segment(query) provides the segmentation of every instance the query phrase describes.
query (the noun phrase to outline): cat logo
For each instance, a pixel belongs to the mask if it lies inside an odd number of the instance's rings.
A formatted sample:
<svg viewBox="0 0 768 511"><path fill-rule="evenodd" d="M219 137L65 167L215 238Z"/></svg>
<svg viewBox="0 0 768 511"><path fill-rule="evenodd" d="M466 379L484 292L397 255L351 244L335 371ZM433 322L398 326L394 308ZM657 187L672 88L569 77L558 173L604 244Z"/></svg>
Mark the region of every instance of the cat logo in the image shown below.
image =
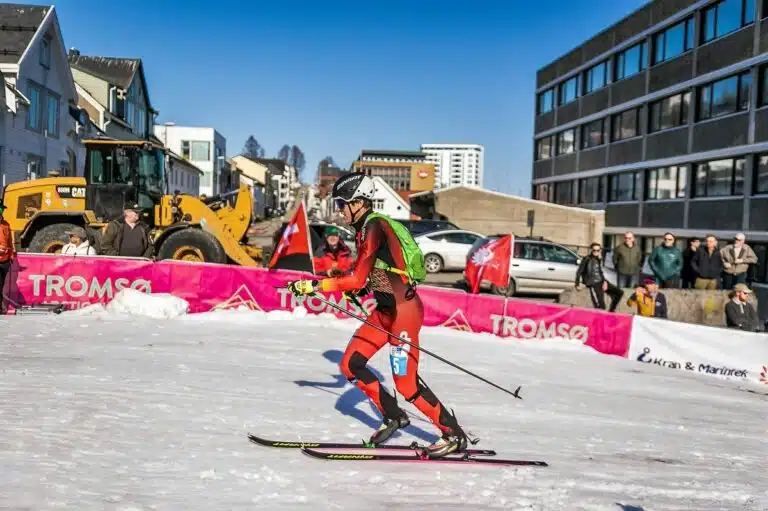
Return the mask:
<svg viewBox="0 0 768 511"><path fill-rule="evenodd" d="M56 186L56 193L63 199L75 198L76 199L84 199L86 196L86 188L79 186Z"/></svg>
<svg viewBox="0 0 768 511"><path fill-rule="evenodd" d="M327 457L330 459L345 459L352 460L357 459L361 460L372 459L376 456L373 455L355 454L329 454Z"/></svg>

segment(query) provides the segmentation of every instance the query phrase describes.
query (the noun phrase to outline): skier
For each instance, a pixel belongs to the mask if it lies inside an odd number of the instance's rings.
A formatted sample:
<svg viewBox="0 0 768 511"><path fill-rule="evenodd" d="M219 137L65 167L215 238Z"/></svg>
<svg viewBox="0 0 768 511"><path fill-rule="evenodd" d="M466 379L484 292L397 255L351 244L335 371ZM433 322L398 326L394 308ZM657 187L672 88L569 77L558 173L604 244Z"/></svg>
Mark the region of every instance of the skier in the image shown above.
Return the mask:
<svg viewBox="0 0 768 511"><path fill-rule="evenodd" d="M406 249L415 246L410 235L402 224L372 211L372 201L375 191L372 179L361 173L351 173L338 179L334 185L331 196L344 218L356 230L357 258L350 272L343 276L319 280L301 280L289 282L288 289L295 295L309 295L319 291L327 292L340 291L362 296L372 291L378 306L367 319L373 324L418 346L424 312L422 303L415 291L409 270L412 255L421 256ZM418 375L419 351L364 323L353 335L340 364L341 372L371 399L383 415L383 424L369 439L374 446L383 443L397 430L408 426L410 422L406 414L398 405L396 397L386 392L367 365L368 360L388 343L392 344L390 358L396 390L434 423L443 435L426 449L428 456L436 458L467 449L467 436L459 425L454 414L449 412Z"/></svg>

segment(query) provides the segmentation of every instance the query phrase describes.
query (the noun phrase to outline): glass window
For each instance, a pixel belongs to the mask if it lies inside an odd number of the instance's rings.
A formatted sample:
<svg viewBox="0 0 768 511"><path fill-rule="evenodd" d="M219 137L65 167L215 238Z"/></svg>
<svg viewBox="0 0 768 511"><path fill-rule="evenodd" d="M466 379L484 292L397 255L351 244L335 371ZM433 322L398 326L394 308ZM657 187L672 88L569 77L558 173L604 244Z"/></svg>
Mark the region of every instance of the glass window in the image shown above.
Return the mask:
<svg viewBox="0 0 768 511"><path fill-rule="evenodd" d="M578 181L563 181L555 183L554 203L565 205L577 204L578 187L577 189Z"/></svg>
<svg viewBox="0 0 768 511"><path fill-rule="evenodd" d="M710 41L723 36L753 22L755 15L755 5L754 0L723 0L704 10L702 14L703 23L702 36L702 43Z"/></svg>
<svg viewBox="0 0 768 511"><path fill-rule="evenodd" d="M50 68L51 58L51 38L45 35L41 41L40 50L40 64L46 68Z"/></svg>
<svg viewBox="0 0 768 511"><path fill-rule="evenodd" d="M648 170L647 177L646 200L656 200L681 198L685 197L687 181L687 166L671 166L661 168Z"/></svg>
<svg viewBox="0 0 768 511"><path fill-rule="evenodd" d="M694 189L696 197L705 197L739 195L743 195L744 168L745 162L745 158L736 158L710 161L699 163L696 168L695 182Z"/></svg>
<svg viewBox="0 0 768 511"><path fill-rule="evenodd" d="M541 252L545 261L564 264L577 264L577 256L566 249L555 245L545 244L540 244Z"/></svg>
<svg viewBox="0 0 768 511"><path fill-rule="evenodd" d="M620 80L632 76L645 69L646 65L647 43L643 42L633 46L617 55L615 69L615 80Z"/></svg>
<svg viewBox="0 0 768 511"><path fill-rule="evenodd" d="M46 128L48 136L53 137L59 137L59 98L52 95L47 95L47 102Z"/></svg>
<svg viewBox="0 0 768 511"><path fill-rule="evenodd" d="M582 126L582 135L581 140L583 149L600 146L604 144L604 119L598 119L600 120L593 121Z"/></svg>
<svg viewBox="0 0 768 511"><path fill-rule="evenodd" d="M547 202L551 202L552 200L551 194L550 192L552 189L549 184L541 184L535 185L534 190L534 199Z"/></svg>
<svg viewBox="0 0 768 511"><path fill-rule="evenodd" d="M559 155L573 153L575 149L575 143L576 133L575 129L570 129L564 131L557 134L557 154Z"/></svg>
<svg viewBox="0 0 768 511"><path fill-rule="evenodd" d="M584 77L584 93L590 93L603 87L607 84L608 78L608 61L604 61L587 70Z"/></svg>
<svg viewBox="0 0 768 511"><path fill-rule="evenodd" d="M653 59L653 64L657 64L666 60L674 58L693 48L693 34L694 28L693 19L692 17L653 36L653 46L654 50Z"/></svg>
<svg viewBox="0 0 768 511"><path fill-rule="evenodd" d="M746 110L749 105L749 100L751 77L749 71L738 75L732 76L701 87L699 91L698 120L703 120Z"/></svg>
<svg viewBox="0 0 768 511"><path fill-rule="evenodd" d="M540 139L536 141L536 160L544 160L549 159L552 155L552 136L548 136Z"/></svg>
<svg viewBox="0 0 768 511"><path fill-rule="evenodd" d="M559 104L562 105L569 103L573 101L578 97L579 93L578 89L579 81L579 76L577 75L568 80L560 85L559 94Z"/></svg>
<svg viewBox="0 0 768 511"><path fill-rule="evenodd" d="M27 114L26 125L28 129L39 131L40 129L42 109L41 108L41 90L36 86L29 83L28 97L30 104L27 110Z"/></svg>
<svg viewBox="0 0 768 511"><path fill-rule="evenodd" d="M659 131L687 124L690 101L690 92L685 92L662 99L650 104L650 115L649 132Z"/></svg>
<svg viewBox="0 0 768 511"><path fill-rule="evenodd" d="M638 136L640 133L639 125L640 113L640 108L634 108L620 113L613 116L612 121L612 140L617 141L627 139Z"/></svg>
<svg viewBox="0 0 768 511"><path fill-rule="evenodd" d="M638 171L617 174L610 176L610 186L609 201L613 202L622 201L634 201L639 200L639 196L642 184L642 172Z"/></svg>
<svg viewBox="0 0 768 511"><path fill-rule="evenodd" d="M538 114L543 114L552 111L554 106L554 89L550 89L539 94L538 99Z"/></svg>
<svg viewBox="0 0 768 511"><path fill-rule="evenodd" d="M595 176L597 177L584 178L579 181L579 204L594 204L603 202L604 176Z"/></svg>
<svg viewBox="0 0 768 511"><path fill-rule="evenodd" d="M754 185L754 192L758 194L768 194L768 155L759 155L757 163L755 170Z"/></svg>

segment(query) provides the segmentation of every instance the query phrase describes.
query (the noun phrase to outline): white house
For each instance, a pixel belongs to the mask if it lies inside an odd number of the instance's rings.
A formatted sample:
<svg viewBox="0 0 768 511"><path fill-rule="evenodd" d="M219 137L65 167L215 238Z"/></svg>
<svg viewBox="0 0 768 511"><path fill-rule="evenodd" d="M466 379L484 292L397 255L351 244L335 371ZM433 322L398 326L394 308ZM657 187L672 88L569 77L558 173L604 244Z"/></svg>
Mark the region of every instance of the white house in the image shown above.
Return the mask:
<svg viewBox="0 0 768 511"><path fill-rule="evenodd" d="M223 189L222 172L226 158L226 139L212 127L200 127L178 126L172 123L167 123L162 125L154 125L154 134L169 149L183 158L191 162L203 172L200 182L199 191L201 195L211 196L232 191L228 189ZM240 183L231 183L236 187Z"/></svg>
<svg viewBox="0 0 768 511"><path fill-rule="evenodd" d="M456 186L461 186L482 188L484 172L484 146L476 144L421 144L421 151L426 154L426 161L435 164L435 189L446 188Z"/></svg>
<svg viewBox="0 0 768 511"><path fill-rule="evenodd" d="M251 193L253 208L253 214L255 218L262 219L266 218L266 201L265 186L268 169L266 165L252 160L242 156L237 156L227 161L233 171L239 175L240 183L249 186Z"/></svg>
<svg viewBox="0 0 768 511"><path fill-rule="evenodd" d="M173 193L177 192L196 196L200 195L200 178L204 175L203 171L190 162L182 158L171 151L169 152L167 172L168 176L169 192Z"/></svg>
<svg viewBox="0 0 768 511"><path fill-rule="evenodd" d="M373 179L375 188L375 192L373 202L373 210L399 220L406 220L410 218L410 204L393 189L390 187L382 177L376 176Z"/></svg>
<svg viewBox="0 0 768 511"><path fill-rule="evenodd" d="M3 185L28 179L46 176L49 170L57 170L63 175L75 175L82 166L84 151L75 121L77 98L75 85L67 60L67 55L56 11L53 6L10 4L0 4L0 18L3 26L0 32L0 69L4 84L4 105L0 135L0 172Z"/></svg>

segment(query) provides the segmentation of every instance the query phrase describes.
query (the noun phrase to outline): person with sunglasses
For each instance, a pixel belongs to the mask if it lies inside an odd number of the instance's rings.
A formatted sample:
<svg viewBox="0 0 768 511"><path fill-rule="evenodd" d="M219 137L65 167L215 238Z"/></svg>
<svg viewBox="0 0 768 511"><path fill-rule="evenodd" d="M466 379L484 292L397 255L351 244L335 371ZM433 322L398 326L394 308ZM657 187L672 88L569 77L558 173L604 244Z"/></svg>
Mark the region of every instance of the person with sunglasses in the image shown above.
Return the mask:
<svg viewBox="0 0 768 511"><path fill-rule="evenodd" d="M436 458L466 449L468 439L453 413L446 408L418 374L419 357L419 334L424 318L424 307L408 275L406 253L399 236L410 236L391 224L396 221L372 211L372 202L375 192L373 180L364 174L356 172L340 177L334 185L331 196L336 207L356 232L357 257L351 270L342 276L315 280L301 280L288 283L288 289L295 295L310 295L319 291L352 293L361 296L373 291L377 306L367 319L370 323L411 343L413 347L365 323L352 336L340 364L342 374L364 392L383 415L383 425L370 437L370 443L376 445L383 443L394 433L410 424L407 414L399 407L396 397L385 390L367 364L370 358L387 345L391 345L390 359L395 387L405 400L411 403L440 430L441 437L426 449L428 456Z"/></svg>
<svg viewBox="0 0 768 511"><path fill-rule="evenodd" d="M590 253L582 259L576 274L575 286L577 290L581 288L581 282L589 289L591 299L594 307L605 311L605 294L609 295L611 299L611 303L609 307L609 312L615 312L619 302L623 296L624 292L605 278L602 266L602 246L598 243L593 243L590 247Z"/></svg>
<svg viewBox="0 0 768 511"><path fill-rule="evenodd" d="M683 259L682 252L675 245L675 236L668 232L664 235L662 244L654 248L648 260L649 266L661 288L666 289L678 287L683 266Z"/></svg>

